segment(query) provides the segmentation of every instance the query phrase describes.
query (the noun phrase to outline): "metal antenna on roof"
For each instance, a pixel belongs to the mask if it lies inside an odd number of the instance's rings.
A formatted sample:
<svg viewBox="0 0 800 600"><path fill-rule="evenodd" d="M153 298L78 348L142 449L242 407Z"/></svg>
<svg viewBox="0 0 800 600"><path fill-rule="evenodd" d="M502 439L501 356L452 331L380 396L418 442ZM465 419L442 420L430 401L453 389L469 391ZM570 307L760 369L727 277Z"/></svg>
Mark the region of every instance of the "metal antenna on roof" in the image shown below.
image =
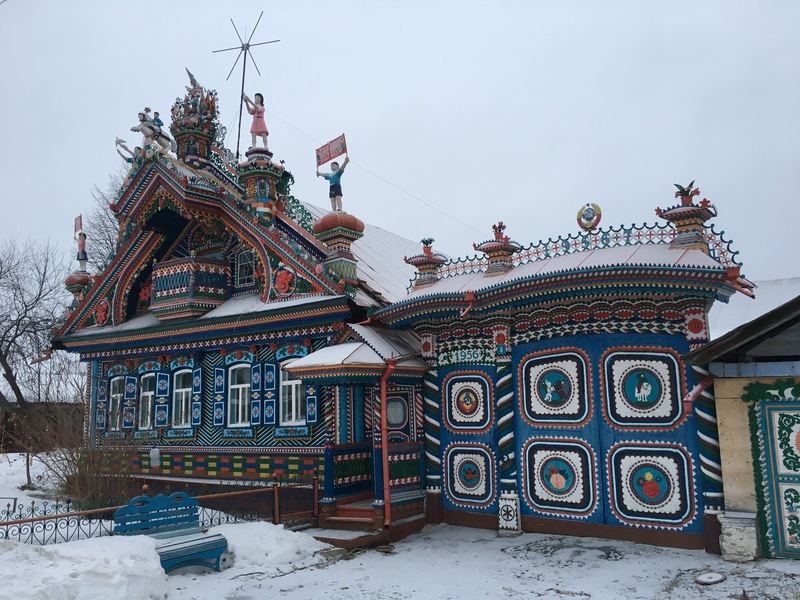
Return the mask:
<svg viewBox="0 0 800 600"><path fill-rule="evenodd" d="M241 127L244 89L247 59L248 55L249 56L260 77L261 75L250 50L253 47L278 42L281 40L273 40L257 43L251 43L252 38L259 23L263 15L262 11L249 37L246 42L242 39L234 22L230 19L241 45L236 47L212 51L215 53L224 52L238 49L239 53L226 79L228 81L240 57L244 54L242 74L242 80L240 96L240 105L237 137L236 156L237 162L240 156L239 147L240 147Z"/></svg>

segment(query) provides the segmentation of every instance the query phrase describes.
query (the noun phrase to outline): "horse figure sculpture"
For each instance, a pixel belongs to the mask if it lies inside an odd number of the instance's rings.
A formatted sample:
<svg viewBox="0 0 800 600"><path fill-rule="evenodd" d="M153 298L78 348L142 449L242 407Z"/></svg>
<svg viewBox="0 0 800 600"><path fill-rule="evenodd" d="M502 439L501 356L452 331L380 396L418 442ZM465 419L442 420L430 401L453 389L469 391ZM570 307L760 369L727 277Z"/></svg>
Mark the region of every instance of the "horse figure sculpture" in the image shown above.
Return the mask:
<svg viewBox="0 0 800 600"><path fill-rule="evenodd" d="M131 128L131 131L143 133L142 135L155 141L164 149L170 149L174 152L178 149L175 141L161 130L161 128L153 123L153 122L143 111L138 114L140 124Z"/></svg>

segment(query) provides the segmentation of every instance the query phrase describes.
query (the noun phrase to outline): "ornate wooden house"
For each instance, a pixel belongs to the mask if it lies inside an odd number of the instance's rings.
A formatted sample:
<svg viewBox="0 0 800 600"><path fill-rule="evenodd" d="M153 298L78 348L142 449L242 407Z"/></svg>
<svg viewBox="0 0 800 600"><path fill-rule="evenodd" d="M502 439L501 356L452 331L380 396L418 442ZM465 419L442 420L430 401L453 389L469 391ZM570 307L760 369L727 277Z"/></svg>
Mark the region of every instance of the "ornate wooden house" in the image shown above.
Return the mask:
<svg viewBox="0 0 800 600"><path fill-rule="evenodd" d="M393 484L392 493L401 492L416 514L422 517L421 384L427 365L421 360L407 362L387 374L375 364L357 366L319 384L305 382L284 368L298 359L337 342L362 343L361 359L371 344L381 351L399 346L406 355L419 350L415 336L358 327L370 311L387 305L404 294L414 269L401 261L417 244L371 226L344 212L326 213L304 205L290 195L292 176L265 148L250 149L239 165L222 145L215 93L195 85L173 107L171 130L177 146L177 160L146 139L112 208L121 226L117 248L104 271L92 279L86 273L71 274L68 285L76 298L52 346L78 353L88 366L90 389L89 441L94 445L132 443L138 447L133 470L146 477L231 482L247 480L304 479L318 473L324 485L326 508L341 497L371 499L363 511L376 528L382 527L383 455L391 461L392 472L404 473ZM379 390L391 392L390 406L409 416L402 424L394 423L383 434L389 441L380 452ZM344 381L362 384L355 392L337 385ZM150 461L155 448L160 460Z"/></svg>
<svg viewBox="0 0 800 600"><path fill-rule="evenodd" d="M707 200L694 203L695 188L679 189L680 204L658 212L664 225L598 230L599 208L589 205L578 214L581 233L524 247L507 236L502 222L495 226L493 237L473 247L485 257L454 261L434 251L429 238L419 247L341 211L326 214L291 197L292 175L264 149L251 149L238 165L220 142L215 93L194 84L171 112L178 159L145 144L112 208L121 224L118 249L98 278L72 277L70 285L76 299L52 346L80 354L90 370L90 442L96 446L124 439L138 445L134 468L144 476L233 482L319 474L324 487L320 516L321 525L407 531L438 521L497 529L500 533L539 531L631 539L676 546L711 547L705 533L718 531L713 515L724 503L713 400L696 393L680 356L708 341L708 311L713 303L750 288L727 241L705 224L717 211ZM153 448L161 455L157 465L149 459Z"/></svg>
<svg viewBox="0 0 800 600"><path fill-rule="evenodd" d="M397 330L413 330L422 342L423 358L431 365L424 382L427 511L430 519L498 529L502 534L529 531L614 537L677 546L714 549L719 528L715 515L724 503L713 400L697 394L681 356L708 341L707 312L715 300L725 301L738 290L750 295L751 284L742 278L729 243L705 224L717 211L706 199L694 204L692 186L677 193L681 203L656 213L667 222L663 225L598 230L599 208L578 213L583 233L524 247L507 237L503 223L494 226L494 237L473 247L485 256L467 260L446 260L426 243L422 253L406 260L419 269L412 292L374 316Z"/></svg>

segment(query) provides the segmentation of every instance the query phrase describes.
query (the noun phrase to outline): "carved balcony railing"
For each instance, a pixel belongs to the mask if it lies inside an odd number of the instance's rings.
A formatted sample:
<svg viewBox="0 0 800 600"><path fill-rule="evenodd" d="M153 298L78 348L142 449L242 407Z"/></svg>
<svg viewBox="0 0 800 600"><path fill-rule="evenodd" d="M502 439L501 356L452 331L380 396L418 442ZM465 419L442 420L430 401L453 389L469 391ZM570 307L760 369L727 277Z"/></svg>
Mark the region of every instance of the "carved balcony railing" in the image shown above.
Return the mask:
<svg viewBox="0 0 800 600"><path fill-rule="evenodd" d="M221 305L230 295L231 267L227 261L208 258L187 257L162 262L156 265L153 271L150 301L150 311L163 321L199 316Z"/></svg>

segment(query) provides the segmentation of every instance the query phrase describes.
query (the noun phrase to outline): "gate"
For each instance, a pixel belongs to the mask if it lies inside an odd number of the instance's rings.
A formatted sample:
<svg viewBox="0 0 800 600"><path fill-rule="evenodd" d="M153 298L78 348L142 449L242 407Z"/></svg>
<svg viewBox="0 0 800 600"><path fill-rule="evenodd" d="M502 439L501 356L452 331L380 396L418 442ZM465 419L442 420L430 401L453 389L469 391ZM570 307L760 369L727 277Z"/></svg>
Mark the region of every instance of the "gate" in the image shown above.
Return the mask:
<svg viewBox="0 0 800 600"><path fill-rule="evenodd" d="M761 470L761 485L757 485L757 495L760 507L762 533L762 552L772 557L800 558L800 401L794 398L787 401L771 401L764 400L757 402L753 409L755 414L759 460L756 470Z"/></svg>
<svg viewBox="0 0 800 600"><path fill-rule="evenodd" d="M572 336L519 345L514 350L518 419L517 451L519 455L521 515L534 518L565 519L596 525L609 525L695 534L702 532L702 507L696 463L697 447L693 418L684 412L681 400L687 389L685 371L679 355L687 349L683 340L663 334L607 335L599 336Z"/></svg>

